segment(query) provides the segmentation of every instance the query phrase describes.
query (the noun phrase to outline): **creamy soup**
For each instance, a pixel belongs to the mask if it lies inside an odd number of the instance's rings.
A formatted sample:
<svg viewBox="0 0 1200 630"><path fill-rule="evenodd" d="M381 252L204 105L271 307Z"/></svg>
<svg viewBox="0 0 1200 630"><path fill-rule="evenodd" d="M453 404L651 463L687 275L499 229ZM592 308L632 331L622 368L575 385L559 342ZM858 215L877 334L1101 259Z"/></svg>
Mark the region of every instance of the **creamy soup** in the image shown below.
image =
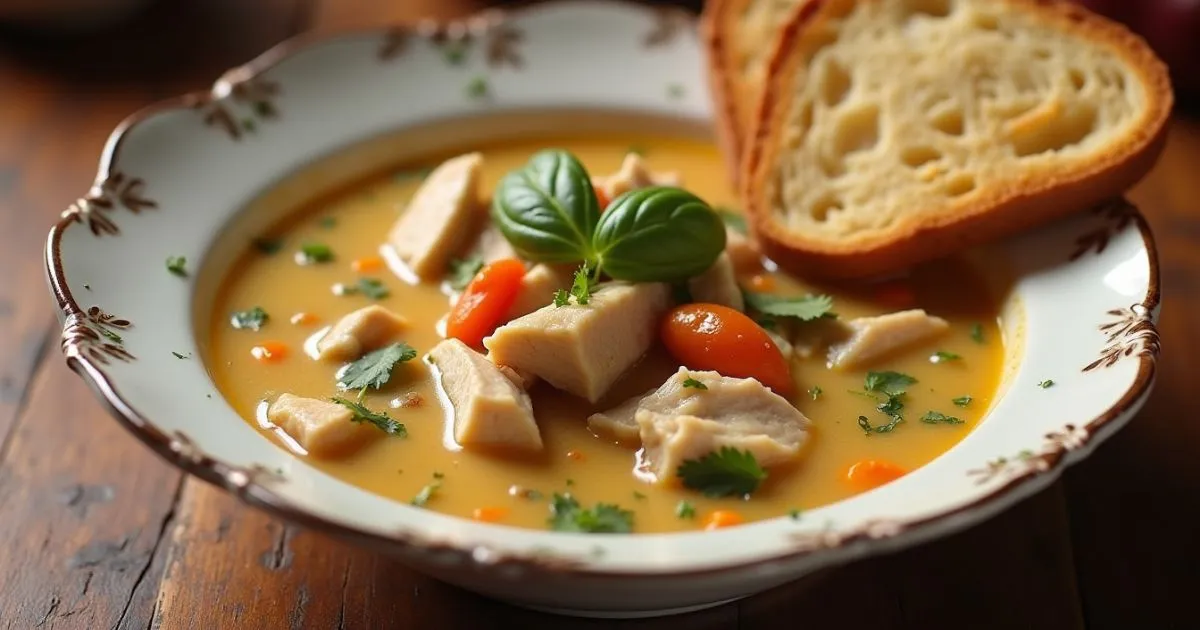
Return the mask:
<svg viewBox="0 0 1200 630"><path fill-rule="evenodd" d="M459 445L455 439L456 410L426 355L443 340L456 287L471 279L477 265L463 264L419 283L385 243L432 167L462 152L480 153L479 204L487 205L499 180L546 146L570 151L595 178L615 173L632 152L663 181L673 181L724 213L737 206L717 150L707 143L677 137L599 135L543 138L473 147L397 168L309 202L246 250L221 285L212 309L205 360L219 388L241 415L265 437L329 474L379 495L453 515L527 528L659 532L731 525L801 512L869 490L928 463L968 434L991 404L1000 382L1003 354L997 304L981 277L964 261L942 261L882 283L850 287L818 285L775 271L769 261L737 259L736 280L742 291L770 298L813 319L772 315L747 307L753 322L774 333L772 350L784 355L792 383L774 386L808 422L789 427L802 432L802 444L761 469L766 476L746 472L738 450L690 453L696 479L638 474L640 411L632 440L589 425L588 417L663 385L684 363L665 346L656 322L649 350L594 402L555 387L547 379L507 373L528 389L541 448L509 449ZM368 352L365 346L333 360L314 358L322 334L348 314L374 304L405 320L390 335L394 353L349 374L382 386L342 391L347 367ZM324 439L315 425L307 435L290 435L269 411L285 396L288 401L343 399L358 435L346 449L304 449L303 441ZM854 327L872 323L864 317L906 312L921 317L916 331L866 330L864 342L897 346L835 367L850 349ZM676 396L722 396L724 386L722 365L688 365ZM559 308L552 290L535 296L544 309L598 309L579 303L568 289ZM710 485L730 468L735 482L753 485L752 491L721 492ZM740 227L737 214L723 214L730 227L726 245L733 248ZM777 396L758 384L729 379L759 397ZM729 355L727 365L754 370L767 359L746 361ZM470 252L460 248L451 257L473 263ZM751 337L745 356L764 351ZM670 300L687 302L687 294L672 290ZM749 400L745 389L732 389L734 399ZM711 444L741 444L739 436ZM550 519L557 494L559 518Z"/></svg>

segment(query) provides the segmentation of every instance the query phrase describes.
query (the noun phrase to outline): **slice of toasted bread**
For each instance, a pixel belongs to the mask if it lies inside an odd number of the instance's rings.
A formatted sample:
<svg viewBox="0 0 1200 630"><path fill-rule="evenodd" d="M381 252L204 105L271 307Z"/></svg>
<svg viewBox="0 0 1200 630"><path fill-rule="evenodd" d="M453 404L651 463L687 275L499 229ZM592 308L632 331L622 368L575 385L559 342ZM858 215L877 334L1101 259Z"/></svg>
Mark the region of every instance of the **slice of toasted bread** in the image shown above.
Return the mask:
<svg viewBox="0 0 1200 630"><path fill-rule="evenodd" d="M765 70L783 23L797 5L814 0L707 0L701 13L700 28L706 51L710 92L715 106L718 140L729 163L731 175L736 186L745 138L751 131L759 95L765 82Z"/></svg>
<svg viewBox="0 0 1200 630"><path fill-rule="evenodd" d="M818 0L813 6L800 6L786 22L771 60L752 139L744 154L742 190L753 230L767 255L795 272L836 279L886 274L1085 209L1124 192L1151 168L1162 148L1173 99L1167 69L1142 40L1122 27L1071 3L1040 0Z"/></svg>

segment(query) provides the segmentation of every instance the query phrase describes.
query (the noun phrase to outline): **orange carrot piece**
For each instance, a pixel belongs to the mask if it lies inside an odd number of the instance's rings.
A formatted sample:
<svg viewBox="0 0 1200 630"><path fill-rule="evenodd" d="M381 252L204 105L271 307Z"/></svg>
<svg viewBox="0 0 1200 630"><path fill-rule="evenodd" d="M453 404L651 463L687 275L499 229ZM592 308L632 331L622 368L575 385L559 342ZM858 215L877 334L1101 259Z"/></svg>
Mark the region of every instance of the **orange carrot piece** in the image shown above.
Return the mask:
<svg viewBox="0 0 1200 630"><path fill-rule="evenodd" d="M660 337L666 349L681 364L693 370L714 370L731 377L754 378L784 397L791 396L795 387L788 362L773 341L758 323L739 311L722 305L702 303L693 303L677 307L667 314L660 327Z"/></svg>
<svg viewBox="0 0 1200 630"><path fill-rule="evenodd" d="M754 274L749 280L749 285L752 290L756 292L769 292L774 290L776 286L776 282L773 276L766 274Z"/></svg>
<svg viewBox="0 0 1200 630"><path fill-rule="evenodd" d="M566 454L567 458L577 461L582 461L586 458L585 454L581 451L575 450L569 450Z"/></svg>
<svg viewBox="0 0 1200 630"><path fill-rule="evenodd" d="M745 518L735 511L729 510L714 510L704 518L705 529L709 530L739 525L745 523Z"/></svg>
<svg viewBox="0 0 1200 630"><path fill-rule="evenodd" d="M850 466L846 474L846 479L860 491L866 491L884 485L905 475L908 471L896 464L885 460L865 459L857 462Z"/></svg>
<svg viewBox="0 0 1200 630"><path fill-rule="evenodd" d="M481 348L483 338L489 335L502 323L503 318L518 296L525 271L524 263L514 257L495 261L483 267L462 293L448 317L446 328L447 337L458 339L469 346Z"/></svg>
<svg viewBox="0 0 1200 630"><path fill-rule="evenodd" d="M473 518L479 521L492 523L501 521L505 519L509 513L509 509L504 507L480 507L473 510Z"/></svg>
<svg viewBox="0 0 1200 630"><path fill-rule="evenodd" d="M307 312L297 312L291 316L290 321L293 325L310 325L315 323L320 320L317 316Z"/></svg>
<svg viewBox="0 0 1200 630"><path fill-rule="evenodd" d="M254 358L260 362L265 363L277 362L283 360L288 354L288 346L282 342L276 341L265 341L251 348L251 353Z"/></svg>
<svg viewBox="0 0 1200 630"><path fill-rule="evenodd" d="M372 255L354 259L351 263L352 270L357 273L368 273L381 270L384 266L384 262L381 257Z"/></svg>

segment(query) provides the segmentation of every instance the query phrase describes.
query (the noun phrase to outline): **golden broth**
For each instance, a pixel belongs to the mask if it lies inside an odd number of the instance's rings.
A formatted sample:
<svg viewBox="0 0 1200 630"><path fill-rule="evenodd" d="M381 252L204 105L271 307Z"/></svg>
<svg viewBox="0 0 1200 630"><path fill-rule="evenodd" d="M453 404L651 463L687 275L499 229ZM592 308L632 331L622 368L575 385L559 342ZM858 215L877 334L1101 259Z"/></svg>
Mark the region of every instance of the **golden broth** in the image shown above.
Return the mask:
<svg viewBox="0 0 1200 630"><path fill-rule="evenodd" d="M539 383L531 393L546 450L538 457L515 458L451 449L444 444L446 418L426 365L417 359L399 367L382 391L372 390L363 401L372 410L386 410L407 427L408 438L381 436L360 451L339 461L307 458L311 464L342 480L383 496L408 503L438 472L443 479L426 508L470 518L477 508L495 508L502 524L546 529L550 494L569 490L585 507L606 501L634 511L637 533L702 528L704 514L715 509L734 509L749 522L811 508L849 497L859 491L845 478L849 465L868 458L884 459L911 470L928 463L964 437L985 413L998 387L1004 354L997 322L998 307L981 278L962 262L945 261L915 270L911 280L917 305L952 322L952 331L934 343L915 348L870 369L900 371L916 377L905 404L906 421L888 434L866 435L856 420L861 414L877 425L887 420L861 392L866 371L831 372L821 357L794 362L793 372L800 385L795 403L814 422L812 437L799 464L771 471L770 479L749 499L709 499L691 490L650 486L633 477L634 449L588 432L586 416L660 384L677 366L657 348L595 408ZM302 349L307 338L345 314L372 302L362 294L336 295L332 288L337 283L354 284L360 276L351 268L355 258L376 256L388 229L420 183L421 167L437 165L435 159L366 180L338 193L313 200L275 231L283 247L269 256L250 247L225 278L213 305L206 360L218 387L246 421L255 426L259 403L283 392L323 399L335 395L336 367L309 359ZM629 148L638 146L653 169L679 171L687 188L714 205L732 205L735 199L725 179L722 158L710 144L675 137L597 135L578 137L546 137L466 149L484 152L484 189L489 193L503 173L523 165L536 150L553 146L573 151L594 175L613 172ZM404 340L423 354L441 340L436 324L449 308L439 285L409 286L385 269L363 274L383 280L391 295L377 302L415 322ZM778 292L824 291L833 295L835 312L844 319L899 310L872 301L874 289L851 291L825 286L818 287L775 273ZM231 328L230 313L260 305L271 317L260 332ZM293 258L302 243L328 244L336 258L329 264L299 265ZM256 360L251 350L267 341L283 343L288 352L281 361L266 363ZM963 419L962 425L924 424L918 419L930 409ZM679 519L675 508L683 499L695 506L696 519ZM961 360L934 363L929 359L936 350L961 354ZM416 408L397 407L407 393L417 394L424 403ZM308 313L314 321L295 325L288 320L296 313ZM972 396L969 406L957 407L951 399ZM277 435L261 428L263 435L287 448ZM538 491L539 496L510 492L513 488ZM974 340L977 326L984 343Z"/></svg>

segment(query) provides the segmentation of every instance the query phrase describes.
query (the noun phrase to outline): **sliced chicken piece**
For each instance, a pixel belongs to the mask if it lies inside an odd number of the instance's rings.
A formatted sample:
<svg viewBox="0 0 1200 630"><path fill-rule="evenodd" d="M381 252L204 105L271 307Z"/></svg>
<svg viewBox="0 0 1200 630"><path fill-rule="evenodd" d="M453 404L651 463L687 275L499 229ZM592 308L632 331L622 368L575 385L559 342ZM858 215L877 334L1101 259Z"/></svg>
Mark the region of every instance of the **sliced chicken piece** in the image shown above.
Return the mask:
<svg viewBox="0 0 1200 630"><path fill-rule="evenodd" d="M607 176L597 176L592 178L593 187L601 191L610 201L629 191L654 185L665 186L682 186L682 180L677 172L653 173L649 171L643 158L635 153L628 153L624 158L620 169L616 172Z"/></svg>
<svg viewBox="0 0 1200 630"><path fill-rule="evenodd" d="M325 458L348 454L371 438L379 430L366 423L353 423L354 413L345 406L325 400L301 397L288 393L283 393L268 407L267 418L291 437L312 456Z"/></svg>
<svg viewBox="0 0 1200 630"><path fill-rule="evenodd" d="M543 445L534 417L531 399L496 364L456 339L448 339L441 342L430 351L429 356L436 368L441 386L453 408L454 439L463 446L509 449L523 451L540 451Z"/></svg>
<svg viewBox="0 0 1200 630"><path fill-rule="evenodd" d="M479 184L482 161L481 153L470 153L447 160L431 172L389 232L388 242L396 255L421 280L437 280L444 275L450 257L461 249L480 218Z"/></svg>
<svg viewBox="0 0 1200 630"><path fill-rule="evenodd" d="M726 247L725 252L729 257L735 270L740 272L744 272L761 269L762 265L762 254L756 243L747 236L732 227L726 226Z"/></svg>
<svg viewBox="0 0 1200 630"><path fill-rule="evenodd" d="M559 389L594 402L598 401L618 378L642 357L656 337L659 320L670 304L670 289L665 283L606 283L594 291L587 305L570 304L560 307L551 304L500 327L483 341L495 363L534 373Z"/></svg>
<svg viewBox="0 0 1200 630"><path fill-rule="evenodd" d="M635 415L643 448L638 470L662 484L673 483L678 466L685 460L699 458L724 446L751 452L760 465L768 467L794 460L807 440L811 421L787 401L754 379L730 378L711 371L691 371L681 367L664 385L641 401ZM683 386L688 379L699 380L707 389Z"/></svg>
<svg viewBox="0 0 1200 630"><path fill-rule="evenodd" d="M929 315L922 309L914 309L873 317L856 318L848 322L851 334L848 340L829 348L829 361L834 368L855 368L910 346L930 340L946 332L949 328L948 322L943 319Z"/></svg>
<svg viewBox="0 0 1200 630"><path fill-rule="evenodd" d="M561 265L536 264L526 272L522 278L520 290L517 299L506 315L506 319L510 321L533 312L552 303L555 291L569 289L573 281L573 267Z"/></svg>
<svg viewBox="0 0 1200 630"><path fill-rule="evenodd" d="M587 420L589 427L594 433L611 435L619 441L636 443L640 440L639 427L636 421L636 413L643 399L657 391L652 389L640 395L632 397L617 406L602 412L592 414Z"/></svg>
<svg viewBox="0 0 1200 630"><path fill-rule="evenodd" d="M503 258L519 258L518 254L509 242L492 222L484 217L483 226L476 238L467 247L467 257L478 257L486 264Z"/></svg>
<svg viewBox="0 0 1200 630"><path fill-rule="evenodd" d="M698 276L691 278L688 282L688 288L692 298L696 302L712 303L727 306L743 312L745 308L744 298L736 277L735 270L730 258L726 253L722 253L708 270Z"/></svg>
<svg viewBox="0 0 1200 630"><path fill-rule="evenodd" d="M539 380L537 376L522 370L518 370L508 366L498 365L497 367L506 378L519 388L525 391L529 391Z"/></svg>
<svg viewBox="0 0 1200 630"><path fill-rule="evenodd" d="M380 305L370 305L343 316L317 343L318 359L325 361L341 362L354 360L366 353L380 348L395 340L399 334L409 327L409 321Z"/></svg>

